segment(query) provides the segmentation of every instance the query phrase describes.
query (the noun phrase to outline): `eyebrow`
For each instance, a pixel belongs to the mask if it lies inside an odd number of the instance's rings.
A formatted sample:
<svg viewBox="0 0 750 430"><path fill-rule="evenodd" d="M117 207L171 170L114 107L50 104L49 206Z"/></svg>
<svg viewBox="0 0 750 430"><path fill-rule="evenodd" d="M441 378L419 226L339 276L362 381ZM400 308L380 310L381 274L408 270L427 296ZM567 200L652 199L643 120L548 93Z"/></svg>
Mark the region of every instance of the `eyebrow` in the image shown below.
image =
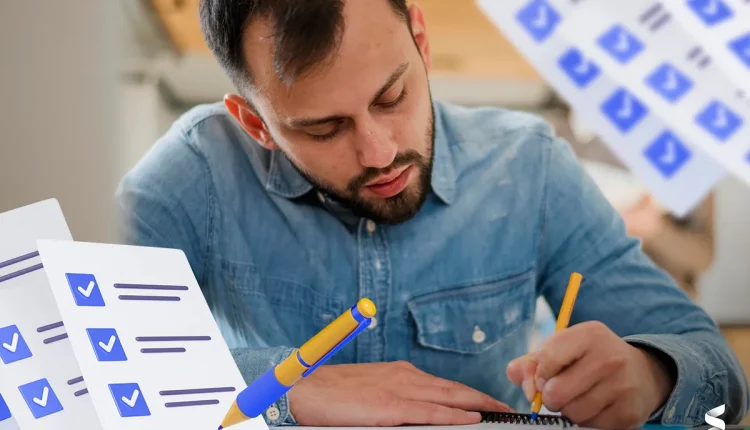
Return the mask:
<svg viewBox="0 0 750 430"><path fill-rule="evenodd" d="M291 120L289 124L291 128L305 128L325 124L331 122L344 120L346 117L342 115L332 115L327 117L317 118L302 118ZM373 98L371 103L373 103L383 96L409 68L409 64L404 62L391 74L385 84L381 87Z"/></svg>

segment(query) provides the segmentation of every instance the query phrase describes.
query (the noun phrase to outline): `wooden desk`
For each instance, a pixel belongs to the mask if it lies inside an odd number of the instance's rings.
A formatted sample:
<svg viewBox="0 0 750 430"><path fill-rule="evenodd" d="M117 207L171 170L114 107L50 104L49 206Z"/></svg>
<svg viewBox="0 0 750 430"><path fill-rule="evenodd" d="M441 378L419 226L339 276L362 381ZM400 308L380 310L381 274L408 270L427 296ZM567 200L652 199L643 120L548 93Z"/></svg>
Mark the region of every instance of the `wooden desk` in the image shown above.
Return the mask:
<svg viewBox="0 0 750 430"><path fill-rule="evenodd" d="M721 331L724 335L737 356L745 372L746 376L750 378L750 327L722 327ZM750 415L748 415L742 423L746 425L750 425Z"/></svg>

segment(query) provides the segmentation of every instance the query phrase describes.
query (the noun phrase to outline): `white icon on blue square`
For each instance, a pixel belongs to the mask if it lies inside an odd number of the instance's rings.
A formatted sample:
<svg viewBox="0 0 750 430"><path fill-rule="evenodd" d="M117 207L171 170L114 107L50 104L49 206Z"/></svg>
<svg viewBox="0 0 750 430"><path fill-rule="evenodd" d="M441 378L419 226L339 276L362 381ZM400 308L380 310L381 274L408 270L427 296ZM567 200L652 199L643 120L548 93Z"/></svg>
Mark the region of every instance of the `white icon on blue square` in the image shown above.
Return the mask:
<svg viewBox="0 0 750 430"><path fill-rule="evenodd" d="M578 87L583 88L587 87L600 73L600 68L590 60L585 57L580 50L571 47L559 60L559 65L564 71L575 83Z"/></svg>
<svg viewBox="0 0 750 430"><path fill-rule="evenodd" d="M12 417L12 415L8 406L1 394L0 397L0 422L6 421Z"/></svg>
<svg viewBox="0 0 750 430"><path fill-rule="evenodd" d="M120 339L115 329L111 328L98 328L96 329L87 329L87 333L89 337L91 344L97 358L99 362L116 361L127 361L127 357Z"/></svg>
<svg viewBox="0 0 750 430"><path fill-rule="evenodd" d="M19 390L33 416L37 419L63 411L63 407L47 379L41 379L21 386L20 385Z"/></svg>
<svg viewBox="0 0 750 430"><path fill-rule="evenodd" d="M747 34L738 38L729 42L729 47L745 65L750 69L750 33Z"/></svg>
<svg viewBox="0 0 750 430"><path fill-rule="evenodd" d="M93 274L75 274L67 273L66 277L75 301L78 306L91 307L101 307L105 306L101 291L96 279Z"/></svg>
<svg viewBox="0 0 750 430"><path fill-rule="evenodd" d="M109 388L121 417L125 418L134 417L150 416L151 414L148 406L142 391L137 383L125 383L123 384L109 384Z"/></svg>
<svg viewBox="0 0 750 430"><path fill-rule="evenodd" d="M643 51L645 47L644 43L639 40L636 36L622 25L617 24L599 37L598 44L621 64L626 64Z"/></svg>
<svg viewBox="0 0 750 430"><path fill-rule="evenodd" d="M668 101L673 103L678 101L688 93L693 88L694 84L692 80L671 64L665 63L656 69L652 74L647 77L647 85Z"/></svg>
<svg viewBox="0 0 750 430"><path fill-rule="evenodd" d="M516 14L516 18L532 37L536 42L541 42L548 38L554 31L561 19L560 14L545 0L532 0Z"/></svg>
<svg viewBox="0 0 750 430"><path fill-rule="evenodd" d="M719 101L713 101L702 111L697 115L696 120L697 124L720 141L728 141L743 124L742 118L727 106Z"/></svg>
<svg viewBox="0 0 750 430"><path fill-rule="evenodd" d="M708 26L714 26L733 17L733 10L722 0L688 0L688 5L701 20Z"/></svg>
<svg viewBox="0 0 750 430"><path fill-rule="evenodd" d="M602 104L601 109L605 116L623 133L627 133L641 121L648 113L648 109L640 100L623 88L620 88Z"/></svg>
<svg viewBox="0 0 750 430"><path fill-rule="evenodd" d="M6 364L8 364L26 359L32 357L32 354L26 342L19 329L15 324L7 327L0 328L0 359Z"/></svg>
<svg viewBox="0 0 750 430"><path fill-rule="evenodd" d="M662 176L668 179L672 177L685 166L692 156L691 151L675 136L669 131L665 131L646 149L645 154L648 159L656 169L660 172Z"/></svg>

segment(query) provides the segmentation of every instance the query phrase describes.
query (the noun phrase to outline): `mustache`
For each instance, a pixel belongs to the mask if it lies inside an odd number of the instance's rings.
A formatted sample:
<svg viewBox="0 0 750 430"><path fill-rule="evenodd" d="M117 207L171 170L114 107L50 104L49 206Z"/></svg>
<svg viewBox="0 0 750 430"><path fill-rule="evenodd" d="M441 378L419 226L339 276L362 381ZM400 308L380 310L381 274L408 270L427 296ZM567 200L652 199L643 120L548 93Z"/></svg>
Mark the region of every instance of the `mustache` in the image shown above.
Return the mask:
<svg viewBox="0 0 750 430"><path fill-rule="evenodd" d="M409 164L416 164L423 167L424 161L424 157L414 150L409 150L402 153L397 154L392 164L385 168L375 168L369 167L350 181L347 187L347 191L356 195L365 184L382 175L387 174L394 170Z"/></svg>

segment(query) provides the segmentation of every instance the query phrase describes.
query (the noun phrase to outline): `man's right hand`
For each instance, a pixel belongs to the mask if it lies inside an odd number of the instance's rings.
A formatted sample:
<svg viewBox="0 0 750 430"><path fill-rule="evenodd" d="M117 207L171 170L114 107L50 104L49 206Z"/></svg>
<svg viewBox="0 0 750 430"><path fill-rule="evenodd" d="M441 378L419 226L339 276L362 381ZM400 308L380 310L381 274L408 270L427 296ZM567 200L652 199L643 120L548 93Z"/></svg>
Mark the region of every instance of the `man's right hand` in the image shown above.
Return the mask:
<svg viewBox="0 0 750 430"><path fill-rule="evenodd" d="M298 423L305 426L395 426L407 424L446 425L477 424L481 418L477 411L507 412L512 410L507 405L462 384L433 376L418 369L408 362L395 362L322 366L299 382L287 393L291 412Z"/></svg>

